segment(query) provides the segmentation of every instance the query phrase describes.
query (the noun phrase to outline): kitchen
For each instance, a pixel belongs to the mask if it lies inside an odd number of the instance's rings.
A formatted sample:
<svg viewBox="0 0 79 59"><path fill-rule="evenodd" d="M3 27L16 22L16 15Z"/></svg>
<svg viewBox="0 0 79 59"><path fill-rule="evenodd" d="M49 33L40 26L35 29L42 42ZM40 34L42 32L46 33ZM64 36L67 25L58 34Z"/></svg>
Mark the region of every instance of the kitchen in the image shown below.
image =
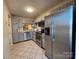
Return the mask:
<svg viewBox="0 0 79 59"><path fill-rule="evenodd" d="M10 10L11 16L9 13L8 15L8 19L9 17L8 23L7 22L9 28L8 28L10 31L11 36L9 35L10 39L9 37L10 52L9 59L69 59L73 58L72 53L73 53L72 50L72 37L73 31L72 33L73 23L73 12L74 4L74 0L48 0L44 1L46 0L41 1L33 0L34 1L30 0L25 0L21 1L21 0L20 1L12 0L5 0L7 1L3 0L7 3L6 4ZM11 22L10 24L9 22L10 20Z"/></svg>

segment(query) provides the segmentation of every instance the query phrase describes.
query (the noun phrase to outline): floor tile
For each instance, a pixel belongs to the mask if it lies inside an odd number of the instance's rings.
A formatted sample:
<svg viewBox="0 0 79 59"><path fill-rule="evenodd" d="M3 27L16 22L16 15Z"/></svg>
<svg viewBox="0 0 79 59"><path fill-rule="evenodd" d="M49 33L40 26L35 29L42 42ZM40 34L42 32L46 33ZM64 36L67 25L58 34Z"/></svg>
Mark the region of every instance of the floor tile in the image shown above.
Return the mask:
<svg viewBox="0 0 79 59"><path fill-rule="evenodd" d="M11 46L10 59L48 59L45 55L45 51L37 45L34 41L30 40L31 41L28 41L17 43Z"/></svg>

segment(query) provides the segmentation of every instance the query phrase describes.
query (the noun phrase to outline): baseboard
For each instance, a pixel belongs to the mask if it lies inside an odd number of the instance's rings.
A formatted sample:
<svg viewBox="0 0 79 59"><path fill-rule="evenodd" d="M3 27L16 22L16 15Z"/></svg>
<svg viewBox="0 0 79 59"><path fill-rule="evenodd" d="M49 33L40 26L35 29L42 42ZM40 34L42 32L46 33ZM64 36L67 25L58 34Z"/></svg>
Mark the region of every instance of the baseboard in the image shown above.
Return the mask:
<svg viewBox="0 0 79 59"><path fill-rule="evenodd" d="M33 40L34 39L29 39L27 40L21 41L13 43L14 44L22 42Z"/></svg>

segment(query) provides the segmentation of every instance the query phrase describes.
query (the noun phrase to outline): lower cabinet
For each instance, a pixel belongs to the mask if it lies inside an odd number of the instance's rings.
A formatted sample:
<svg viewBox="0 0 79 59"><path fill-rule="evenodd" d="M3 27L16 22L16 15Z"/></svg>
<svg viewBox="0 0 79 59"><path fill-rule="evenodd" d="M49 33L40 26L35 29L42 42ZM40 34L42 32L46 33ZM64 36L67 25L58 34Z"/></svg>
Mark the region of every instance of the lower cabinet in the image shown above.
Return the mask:
<svg viewBox="0 0 79 59"><path fill-rule="evenodd" d="M24 41L24 33L23 32L19 32L18 35L18 41Z"/></svg>
<svg viewBox="0 0 79 59"><path fill-rule="evenodd" d="M30 30L30 32L25 32L25 36L24 34L25 38L23 39L28 40L33 39L32 33L33 34Z"/></svg>
<svg viewBox="0 0 79 59"><path fill-rule="evenodd" d="M20 42L20 41L24 41L24 33L20 32L15 32L17 33L13 33L13 43Z"/></svg>
<svg viewBox="0 0 79 59"><path fill-rule="evenodd" d="M13 43L20 42L26 40L28 40L33 39L32 34L32 32L16 32L17 33L13 33ZM25 35L23 34L25 33Z"/></svg>
<svg viewBox="0 0 79 59"><path fill-rule="evenodd" d="M13 43L19 42L18 41L18 32L14 33L13 32L12 38L13 36Z"/></svg>

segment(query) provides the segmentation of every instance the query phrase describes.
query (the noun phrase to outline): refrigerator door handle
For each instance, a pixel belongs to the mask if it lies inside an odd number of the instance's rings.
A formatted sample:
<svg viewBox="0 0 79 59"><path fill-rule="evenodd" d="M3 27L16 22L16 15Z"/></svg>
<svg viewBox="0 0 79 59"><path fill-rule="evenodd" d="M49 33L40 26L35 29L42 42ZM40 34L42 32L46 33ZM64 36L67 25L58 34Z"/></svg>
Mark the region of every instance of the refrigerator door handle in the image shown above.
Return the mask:
<svg viewBox="0 0 79 59"><path fill-rule="evenodd" d="M53 39L55 39L55 34L53 32Z"/></svg>
<svg viewBox="0 0 79 59"><path fill-rule="evenodd" d="M53 36L52 39L54 43L56 41L55 37L55 33L53 31Z"/></svg>
<svg viewBox="0 0 79 59"><path fill-rule="evenodd" d="M54 23L52 23L52 41L55 42L55 34Z"/></svg>

